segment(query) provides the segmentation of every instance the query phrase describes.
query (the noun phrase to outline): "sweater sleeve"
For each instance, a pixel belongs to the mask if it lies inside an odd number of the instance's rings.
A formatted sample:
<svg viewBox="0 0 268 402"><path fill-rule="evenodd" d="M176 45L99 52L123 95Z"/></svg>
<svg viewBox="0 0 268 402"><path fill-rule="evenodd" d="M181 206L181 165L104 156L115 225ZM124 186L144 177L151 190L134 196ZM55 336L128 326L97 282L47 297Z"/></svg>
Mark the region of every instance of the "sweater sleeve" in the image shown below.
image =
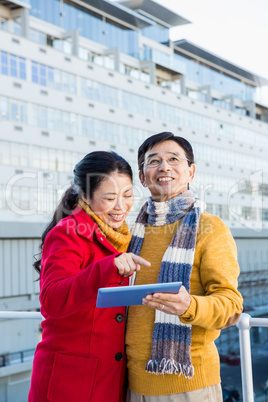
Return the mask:
<svg viewBox="0 0 268 402"><path fill-rule="evenodd" d="M195 325L208 329L222 329L230 319L239 315L242 311L242 297L237 288L238 284L239 267L237 261L237 254L235 242L227 226L220 220L214 229L212 234L207 237L201 249L200 264L200 278L202 286L204 290L204 295L197 295L191 294L191 303L189 309L179 318L183 323Z"/></svg>
<svg viewBox="0 0 268 402"><path fill-rule="evenodd" d="M85 256L78 237L74 231L70 231L67 236L65 228L57 225L53 230L53 235L49 233L47 237L43 248L42 265L40 281L40 299L42 310L52 318L62 318L73 314L88 308L95 306L98 289L101 287L116 286L126 279L118 274L117 269L114 264L115 255L121 254L114 254L104 257L100 254L100 259L97 260L95 255L94 262L82 269ZM90 251L90 242L89 244L89 253Z"/></svg>

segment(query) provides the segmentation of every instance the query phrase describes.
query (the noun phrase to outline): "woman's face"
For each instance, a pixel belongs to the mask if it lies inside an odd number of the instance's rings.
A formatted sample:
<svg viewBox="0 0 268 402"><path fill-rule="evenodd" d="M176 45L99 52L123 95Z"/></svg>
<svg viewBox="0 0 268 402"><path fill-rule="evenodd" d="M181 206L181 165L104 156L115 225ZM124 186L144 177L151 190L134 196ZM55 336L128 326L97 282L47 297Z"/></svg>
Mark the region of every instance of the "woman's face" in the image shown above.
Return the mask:
<svg viewBox="0 0 268 402"><path fill-rule="evenodd" d="M175 142L176 141L169 140L157 144L152 148L148 150L145 154L143 170L143 175L140 171L140 179L142 184L150 190L153 200L158 201L165 201L187 190L188 183L191 183L194 177L195 169L194 165L189 166L187 160L184 149Z"/></svg>
<svg viewBox="0 0 268 402"><path fill-rule="evenodd" d="M115 229L119 228L123 223L129 213L134 201L132 183L131 179L128 175L115 172L113 172L102 181L98 189L94 192L93 196L89 201L89 205L96 215L104 222L111 227Z"/></svg>

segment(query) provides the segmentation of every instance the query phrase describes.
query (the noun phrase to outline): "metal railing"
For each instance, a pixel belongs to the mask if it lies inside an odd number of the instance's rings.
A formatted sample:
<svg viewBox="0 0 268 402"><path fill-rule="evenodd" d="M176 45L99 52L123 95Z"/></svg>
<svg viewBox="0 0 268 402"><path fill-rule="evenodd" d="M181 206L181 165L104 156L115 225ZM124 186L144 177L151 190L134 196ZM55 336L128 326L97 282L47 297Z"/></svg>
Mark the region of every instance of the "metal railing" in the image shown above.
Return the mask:
<svg viewBox="0 0 268 402"><path fill-rule="evenodd" d="M268 327L268 318L252 318L248 313L242 313L240 319L236 325L239 330L240 353L241 365L242 388L243 398L243 402L254 402L253 380L252 367L251 351L250 336L250 327Z"/></svg>
<svg viewBox="0 0 268 402"><path fill-rule="evenodd" d="M7 353L0 355L0 367L4 367L13 364L22 363L33 359L35 349L28 349L17 352ZM34 319L43 320L43 317L40 312L18 311L0 311L0 320L11 319Z"/></svg>
<svg viewBox="0 0 268 402"><path fill-rule="evenodd" d="M36 312L18 311L0 311L0 319L38 319L42 320L43 318L43 317L40 312Z"/></svg>
<svg viewBox="0 0 268 402"><path fill-rule="evenodd" d="M16 364L23 363L28 361L32 361L34 356L35 350L35 348L31 348L33 349L28 349L19 351L17 352L5 353L1 355L0 356L0 368L3 367Z"/></svg>
<svg viewBox="0 0 268 402"><path fill-rule="evenodd" d="M240 353L241 365L242 390L243 396L243 402L254 402L253 380L252 367L251 350L250 335L250 331L251 327L268 327L268 318L252 318L248 313L242 313L240 319L236 325L239 330ZM41 313L37 312L30 312L8 311L0 311L0 319L43 319Z"/></svg>

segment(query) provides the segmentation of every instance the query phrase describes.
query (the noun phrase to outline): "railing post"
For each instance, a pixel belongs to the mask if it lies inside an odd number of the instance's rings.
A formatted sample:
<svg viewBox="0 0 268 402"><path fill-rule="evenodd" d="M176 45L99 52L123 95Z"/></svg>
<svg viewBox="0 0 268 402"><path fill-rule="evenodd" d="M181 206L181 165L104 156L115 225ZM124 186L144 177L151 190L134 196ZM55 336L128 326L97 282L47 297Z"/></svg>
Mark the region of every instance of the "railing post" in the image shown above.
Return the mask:
<svg viewBox="0 0 268 402"><path fill-rule="evenodd" d="M243 398L243 402L254 402L253 382L252 369L251 350L250 337L251 319L250 315L246 314L247 313L242 313L240 318L237 324L236 324L239 330L240 352L241 364L242 386Z"/></svg>

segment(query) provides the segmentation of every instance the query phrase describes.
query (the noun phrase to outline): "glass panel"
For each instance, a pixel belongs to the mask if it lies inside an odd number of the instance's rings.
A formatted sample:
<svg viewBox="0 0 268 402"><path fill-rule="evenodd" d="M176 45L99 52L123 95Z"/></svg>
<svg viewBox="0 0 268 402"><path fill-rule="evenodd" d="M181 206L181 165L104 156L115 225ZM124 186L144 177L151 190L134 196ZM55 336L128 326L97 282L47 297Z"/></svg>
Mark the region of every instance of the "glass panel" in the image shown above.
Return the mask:
<svg viewBox="0 0 268 402"><path fill-rule="evenodd" d="M14 19L13 22L13 33L19 35L21 35L21 17L18 17Z"/></svg>
<svg viewBox="0 0 268 402"><path fill-rule="evenodd" d="M49 108L48 111L48 129L54 130L55 128L55 122L54 109Z"/></svg>
<svg viewBox="0 0 268 402"><path fill-rule="evenodd" d="M31 28L30 29L30 38L31 40L44 45L46 44L46 35L44 33Z"/></svg>
<svg viewBox="0 0 268 402"><path fill-rule="evenodd" d="M32 82L37 83L39 83L39 70L38 63L37 63L33 61L32 62Z"/></svg>
<svg viewBox="0 0 268 402"><path fill-rule="evenodd" d="M6 97L1 97L0 100L0 119L5 120L9 120L9 113L8 98Z"/></svg>
<svg viewBox="0 0 268 402"><path fill-rule="evenodd" d="M13 101L11 101L11 120L14 121L19 121L19 111L18 104Z"/></svg>
<svg viewBox="0 0 268 402"><path fill-rule="evenodd" d="M169 29L156 24L157 25L147 27L142 30L142 34L147 37L157 42L162 43L167 43L169 40Z"/></svg>
<svg viewBox="0 0 268 402"><path fill-rule="evenodd" d="M55 129L58 131L62 131L63 129L63 125L62 112L59 110L55 110Z"/></svg>
<svg viewBox="0 0 268 402"><path fill-rule="evenodd" d="M19 76L20 78L25 80L26 78L26 63L24 58L20 57L19 58Z"/></svg>
<svg viewBox="0 0 268 402"><path fill-rule="evenodd" d="M52 67L47 67L47 85L49 88L53 88L55 87L54 80L54 68Z"/></svg>
<svg viewBox="0 0 268 402"><path fill-rule="evenodd" d="M0 52L1 58L1 73L7 75L8 75L8 53L4 51L2 51Z"/></svg>
<svg viewBox="0 0 268 402"><path fill-rule="evenodd" d="M79 58L83 60L88 61L90 60L90 51L87 49L83 47L79 47L78 54Z"/></svg>
<svg viewBox="0 0 268 402"><path fill-rule="evenodd" d="M44 86L46 86L47 81L46 76L46 66L41 64L40 65L40 84Z"/></svg>
<svg viewBox="0 0 268 402"><path fill-rule="evenodd" d="M8 29L8 19L7 19L2 16L0 16L0 29L7 31Z"/></svg>
<svg viewBox="0 0 268 402"><path fill-rule="evenodd" d="M21 102L20 107L20 122L23 123L27 123L27 107L25 102Z"/></svg>
<svg viewBox="0 0 268 402"><path fill-rule="evenodd" d="M17 57L15 55L11 54L10 55L10 75L14 77L17 77Z"/></svg>
<svg viewBox="0 0 268 402"><path fill-rule="evenodd" d="M47 109L44 107L40 106L39 109L39 127L43 128L47 128L47 121L48 123L47 114Z"/></svg>
<svg viewBox="0 0 268 402"><path fill-rule="evenodd" d="M58 90L62 90L62 75L60 71L59 70L55 70L54 73L54 88Z"/></svg>

